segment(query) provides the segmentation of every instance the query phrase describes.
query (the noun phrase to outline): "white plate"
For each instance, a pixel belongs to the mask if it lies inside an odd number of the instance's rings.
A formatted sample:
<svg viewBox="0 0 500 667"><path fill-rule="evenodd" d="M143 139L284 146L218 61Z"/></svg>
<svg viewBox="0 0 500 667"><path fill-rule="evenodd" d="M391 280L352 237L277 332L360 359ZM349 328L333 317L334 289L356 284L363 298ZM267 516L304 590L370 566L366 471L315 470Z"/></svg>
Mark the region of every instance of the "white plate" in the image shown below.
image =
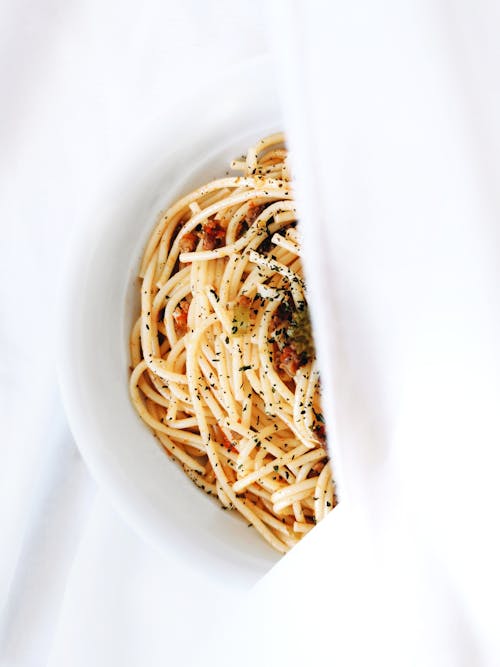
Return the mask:
<svg viewBox="0 0 500 667"><path fill-rule="evenodd" d="M130 327L138 311L137 270L144 246L160 211L189 190L225 173L229 160L243 153L256 140L282 126L275 89L267 60L259 60L230 71L190 100L186 100L130 148L126 167L103 192L92 216L83 224L73 247L65 279L67 289L64 301L59 372L64 401L71 428L83 456L96 480L108 491L116 507L143 536L163 548L174 550L198 567L208 569L231 585L254 580L266 572L277 560L277 556L255 531L233 513L222 511L219 505L197 489L176 464L169 460L152 434L137 416L129 400L128 388L129 364L128 339Z"/></svg>

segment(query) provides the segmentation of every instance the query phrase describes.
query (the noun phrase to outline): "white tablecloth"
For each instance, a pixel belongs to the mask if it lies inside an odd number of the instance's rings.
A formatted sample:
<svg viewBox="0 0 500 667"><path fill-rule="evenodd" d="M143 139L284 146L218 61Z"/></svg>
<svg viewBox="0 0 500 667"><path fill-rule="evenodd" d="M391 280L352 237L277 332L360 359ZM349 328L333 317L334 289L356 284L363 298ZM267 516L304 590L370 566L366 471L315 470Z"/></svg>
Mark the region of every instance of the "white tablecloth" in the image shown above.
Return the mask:
<svg viewBox="0 0 500 667"><path fill-rule="evenodd" d="M500 388L498 254L499 96L498 2L433 0L340 3L275 0L276 21L267 38L267 16L262 2L124 2L42 0L38 2L4 2L0 9L1 62L0 149L1 292L0 333L3 353L0 380L2 463L0 468L2 665L96 666L313 664L335 659L335 664L434 667L498 667L499 648L498 440ZM156 552L124 525L88 477L65 423L55 379L57 303L64 249L78 208L90 202L126 146L128 135L145 125L217 67L264 52L268 42L286 55L289 135L297 153L297 191L309 226L304 245L316 320L328 415L335 415L333 448L344 495L341 505L246 597L227 589L227 584L186 569L180 557Z"/></svg>
<svg viewBox="0 0 500 667"><path fill-rule="evenodd" d="M202 642L215 617L231 595L222 582L213 582L186 568L180 558L156 552L124 524L88 476L66 424L56 380L58 298L65 247L79 206L89 203L127 143L127 137L163 112L167 123L170 102L182 97L213 71L263 53L267 49L263 7L259 2L146 1L104 2L97 0L8 0L0 4L0 232L0 339L3 349L0 378L2 465L0 469L1 546L0 550L1 664L28 667L187 664L193 637Z"/></svg>

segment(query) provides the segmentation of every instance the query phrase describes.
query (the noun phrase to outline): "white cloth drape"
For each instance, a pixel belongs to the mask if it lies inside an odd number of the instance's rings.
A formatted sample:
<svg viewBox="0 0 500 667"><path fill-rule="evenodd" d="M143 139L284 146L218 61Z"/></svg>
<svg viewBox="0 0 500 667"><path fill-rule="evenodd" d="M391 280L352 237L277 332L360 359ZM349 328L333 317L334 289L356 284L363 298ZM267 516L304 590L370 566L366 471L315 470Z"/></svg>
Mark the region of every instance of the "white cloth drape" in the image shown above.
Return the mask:
<svg viewBox="0 0 500 667"><path fill-rule="evenodd" d="M274 46L284 76L283 94L304 239L306 273L318 347L332 457L342 504L263 580L245 603L249 619L261 612L261 640L269 664L311 664L449 667L468 665L493 667L500 664L500 542L498 538L500 439L500 204L498 185L500 174L500 12L497 3L436 0L333 2L274 2L275 22L282 27Z"/></svg>

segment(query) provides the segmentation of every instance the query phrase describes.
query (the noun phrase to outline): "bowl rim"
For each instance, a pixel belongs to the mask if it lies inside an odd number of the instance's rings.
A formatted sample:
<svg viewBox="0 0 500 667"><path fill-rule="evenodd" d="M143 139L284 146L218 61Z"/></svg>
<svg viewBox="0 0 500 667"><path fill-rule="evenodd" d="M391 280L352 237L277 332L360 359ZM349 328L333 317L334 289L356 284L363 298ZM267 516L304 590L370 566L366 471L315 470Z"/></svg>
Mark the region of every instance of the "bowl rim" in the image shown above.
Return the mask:
<svg viewBox="0 0 500 667"><path fill-rule="evenodd" d="M79 401L80 388L74 371L75 357L74 330L84 302L81 280L89 261L89 254L106 228L99 228L99 220L109 229L112 223L109 201L110 193L118 193L125 184L134 182L134 178L138 172L148 173L148 163L158 137L162 136L162 146L169 142L180 147L185 140L185 132L178 130L196 119L195 115L186 114L186 108L195 109L213 88L232 91L237 95L243 94L244 87L259 81L272 88L274 79L269 56L260 56L225 69L191 94L179 100L164 114L159 113L157 119L127 142L124 154L131 156L124 165L115 166L112 175L91 206L84 209L86 213L75 227L66 255L61 285L57 373L63 404L69 425L79 450L92 476L121 516L149 543L172 552L172 539L168 539L159 529L150 500L138 493L130 493L130 489L99 449L98 441L100 436L88 414L82 411ZM236 586L253 584L272 567L279 557L270 553L266 563L243 563L223 561L209 548L203 551L203 559L200 559L199 550L183 532L171 526L175 544L181 546L182 552L195 567L203 560L203 569L215 576L227 575L232 571L231 584ZM168 130L164 115L168 115Z"/></svg>

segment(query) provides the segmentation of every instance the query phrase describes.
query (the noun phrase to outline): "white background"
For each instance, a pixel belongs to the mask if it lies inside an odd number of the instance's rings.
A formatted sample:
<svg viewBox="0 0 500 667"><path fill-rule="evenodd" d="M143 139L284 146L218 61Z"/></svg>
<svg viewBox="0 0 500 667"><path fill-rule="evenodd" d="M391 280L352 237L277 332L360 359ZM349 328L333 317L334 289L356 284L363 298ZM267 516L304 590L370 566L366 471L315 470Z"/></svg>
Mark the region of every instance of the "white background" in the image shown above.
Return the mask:
<svg viewBox="0 0 500 667"><path fill-rule="evenodd" d="M170 105L221 69L267 51L263 6L258 2L155 2L102 2L98 0L8 0L0 3L0 247L0 340L3 352L0 374L0 398L2 465L0 469L1 544L0 548L1 664L27 666L188 664L191 648L209 635L218 611L227 608L231 595L222 582L210 582L197 572L187 571L180 557L161 554L142 542L116 514L88 476L65 422L56 380L58 300L65 249L80 207L88 205L125 151L129 138L162 113L167 123Z"/></svg>
<svg viewBox="0 0 500 667"><path fill-rule="evenodd" d="M265 664L319 662L330 654L335 664L434 667L497 667L500 663L498 561L500 398L499 177L500 173L499 8L494 0L401 0L342 2L275 1L284 10L267 38L263 2L104 3L96 2L4 2L1 8L0 110L1 354L1 601L5 601L3 658L5 665L188 665L210 655L209 664ZM57 300L65 244L79 208L87 205L125 150L128 136L142 127L221 66L261 53L277 43L288 73L288 124L291 147L303 158L297 172L304 205L306 269L310 269L311 302L324 378L330 372L336 392L324 391L336 438L332 446L344 495L341 508L314 530L246 600L184 568L180 557L166 558L143 543L121 522L89 480L66 427L55 383Z"/></svg>

